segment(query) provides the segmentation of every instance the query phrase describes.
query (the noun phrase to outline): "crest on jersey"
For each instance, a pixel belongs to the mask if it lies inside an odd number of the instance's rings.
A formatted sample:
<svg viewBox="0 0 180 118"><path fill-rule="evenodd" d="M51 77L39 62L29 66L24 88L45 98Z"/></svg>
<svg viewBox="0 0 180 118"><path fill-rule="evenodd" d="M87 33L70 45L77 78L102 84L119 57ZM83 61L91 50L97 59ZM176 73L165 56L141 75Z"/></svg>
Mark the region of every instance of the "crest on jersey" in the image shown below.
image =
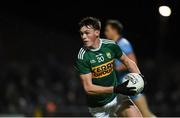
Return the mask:
<svg viewBox="0 0 180 118"><path fill-rule="evenodd" d="M111 57L111 53L109 52L107 52L106 55L110 60Z"/></svg>

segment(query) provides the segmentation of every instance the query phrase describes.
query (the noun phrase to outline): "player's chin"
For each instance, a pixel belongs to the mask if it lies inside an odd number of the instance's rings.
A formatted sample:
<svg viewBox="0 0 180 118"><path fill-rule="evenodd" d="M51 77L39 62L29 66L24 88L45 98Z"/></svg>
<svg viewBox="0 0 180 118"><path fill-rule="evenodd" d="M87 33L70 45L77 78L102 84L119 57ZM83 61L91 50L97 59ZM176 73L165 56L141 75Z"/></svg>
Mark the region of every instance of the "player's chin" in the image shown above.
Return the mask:
<svg viewBox="0 0 180 118"><path fill-rule="evenodd" d="M88 43L84 43L84 46L88 48L90 48L92 46Z"/></svg>

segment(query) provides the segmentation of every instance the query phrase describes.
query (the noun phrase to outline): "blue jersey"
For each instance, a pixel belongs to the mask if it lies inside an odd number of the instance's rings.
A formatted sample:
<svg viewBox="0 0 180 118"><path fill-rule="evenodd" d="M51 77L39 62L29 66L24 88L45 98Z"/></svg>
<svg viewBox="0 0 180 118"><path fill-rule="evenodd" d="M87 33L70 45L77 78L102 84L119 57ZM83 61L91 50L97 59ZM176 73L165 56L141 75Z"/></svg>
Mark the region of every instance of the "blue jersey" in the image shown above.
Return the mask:
<svg viewBox="0 0 180 118"><path fill-rule="evenodd" d="M117 39L117 42L116 42L119 47L120 47L124 54L129 55L127 54L133 53L133 49L129 41L126 39L122 37L122 39L121 37L118 41ZM118 83L121 83L122 82L122 78L127 74L130 72L127 70L126 71L122 71L118 73L117 77L118 79ZM133 100L136 100L141 96L144 94L139 94L135 96L131 96L129 97ZM115 60L115 66L118 66L122 64L119 60Z"/></svg>
<svg viewBox="0 0 180 118"><path fill-rule="evenodd" d="M120 47L124 54L129 55L127 54L133 53L133 49L129 41L126 39L122 37L122 39L121 37L118 41L117 39L117 42L116 42L119 47ZM122 64L119 60L115 60L115 66L118 66Z"/></svg>

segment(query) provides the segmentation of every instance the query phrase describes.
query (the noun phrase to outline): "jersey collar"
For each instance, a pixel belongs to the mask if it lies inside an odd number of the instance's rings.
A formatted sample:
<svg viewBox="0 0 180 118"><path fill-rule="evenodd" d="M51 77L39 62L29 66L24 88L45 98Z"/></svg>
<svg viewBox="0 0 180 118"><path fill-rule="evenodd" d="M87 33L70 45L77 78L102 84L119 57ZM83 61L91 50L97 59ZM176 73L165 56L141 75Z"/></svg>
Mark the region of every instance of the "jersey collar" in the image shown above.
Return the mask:
<svg viewBox="0 0 180 118"><path fill-rule="evenodd" d="M100 49L102 45L102 39L99 39L100 41L99 47L94 49L90 49L90 51L96 51L100 50Z"/></svg>

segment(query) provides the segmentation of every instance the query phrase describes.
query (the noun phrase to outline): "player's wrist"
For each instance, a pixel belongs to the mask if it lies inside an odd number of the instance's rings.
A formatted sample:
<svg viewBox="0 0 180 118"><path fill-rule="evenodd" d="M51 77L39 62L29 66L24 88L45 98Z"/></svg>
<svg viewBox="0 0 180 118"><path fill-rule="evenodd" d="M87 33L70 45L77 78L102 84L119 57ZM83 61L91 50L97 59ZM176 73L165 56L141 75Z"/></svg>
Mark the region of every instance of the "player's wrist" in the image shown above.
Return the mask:
<svg viewBox="0 0 180 118"><path fill-rule="evenodd" d="M119 93L118 90L117 86L114 86L113 89L113 93Z"/></svg>

